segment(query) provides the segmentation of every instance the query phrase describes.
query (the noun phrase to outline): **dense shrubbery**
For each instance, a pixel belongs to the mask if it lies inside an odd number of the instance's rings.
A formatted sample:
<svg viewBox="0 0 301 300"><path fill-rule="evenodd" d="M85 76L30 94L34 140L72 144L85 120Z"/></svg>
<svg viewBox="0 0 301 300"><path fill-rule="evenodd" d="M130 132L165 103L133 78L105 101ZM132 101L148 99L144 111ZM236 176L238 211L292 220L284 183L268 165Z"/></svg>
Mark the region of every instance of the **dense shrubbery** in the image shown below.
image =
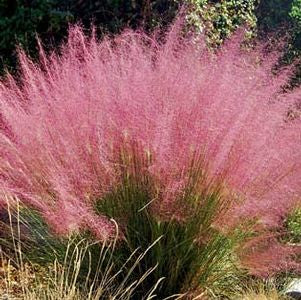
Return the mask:
<svg viewBox="0 0 301 300"><path fill-rule="evenodd" d="M88 29L92 22L104 32L118 32L125 27L135 28L142 26L146 29L167 25L174 17L179 6L183 5L189 10L188 21L190 29L206 31L211 45L218 45L240 25L246 23L249 28L249 33L254 33L256 25L256 18L254 14L255 1L230 0L219 3L215 1L196 1L192 0L170 1L163 0L157 1L86 1L70 0L66 1L58 0L47 1L43 0L30 1L18 0L0 0L0 70L4 67L16 67L16 44L20 44L24 48L32 55L37 54L36 33L40 36L46 46L51 48L61 42L67 33L68 22L80 22Z"/></svg>
<svg viewBox="0 0 301 300"><path fill-rule="evenodd" d="M294 247L280 243L279 235L286 233L285 218L300 200L300 119L288 122L286 117L289 106L300 100L300 89L284 94L279 92L282 85L286 82L288 71L272 77L270 70L277 59L277 54L264 55L260 46L251 52L243 52L239 46L241 39L239 34L215 54L208 51L206 45L182 36L180 24L175 24L164 37L150 36L140 32L127 31L111 39L107 37L100 41L94 36L89 38L76 26L70 30L67 44L61 48L61 53L48 56L40 48L40 62L37 66L24 53L20 53L21 69L18 81L9 76L0 84L1 141L0 180L2 203L6 206L5 198L12 206L18 198L22 204L38 212L57 236L65 236L73 232L86 232L102 243L116 236L115 218L119 226L117 249L112 255L117 266L121 268L130 254L145 252L151 244L155 243L144 257L133 278L138 279L150 269L157 265L149 280L142 284L142 291L150 288L162 277L168 276L160 286L158 294L162 296L189 291L193 295L210 292L221 294L236 287L241 277L246 275L269 276L283 270L294 269L299 266L293 261Z"/></svg>
<svg viewBox="0 0 301 300"><path fill-rule="evenodd" d="M283 42L285 39L285 52L279 63L283 65L289 65L299 59L301 48L301 29L299 19L300 21L300 2L296 0L283 1L279 0L261 0L256 10L256 14L258 17L258 26L259 36L265 40L267 36L276 40L275 44L279 43L279 39ZM290 80L290 86L292 87L300 85L301 74L300 61L296 66L295 71Z"/></svg>
<svg viewBox="0 0 301 300"><path fill-rule="evenodd" d="M67 35L68 24L78 22L82 23L86 28L90 28L92 22L104 32L117 32L126 27L134 27L143 26L146 28L152 28L159 25L165 25L172 20L178 6L176 2L163 0L157 1L137 1L123 0L111 1L113 0L99 1L59 0L36 0L32 1L18 0L0 0L0 71L5 67L16 67L16 44L20 44L24 48L32 55L37 55L37 50L36 35L38 34L47 48L52 48L60 43Z"/></svg>
<svg viewBox="0 0 301 300"><path fill-rule="evenodd" d="M198 32L203 32L206 34L209 45L215 47L222 44L222 42L232 34L239 26L244 25L247 30L247 35L249 38L255 35L256 31L256 20L255 11L256 1L252 0L210 1L206 0L186 0L188 11L187 19L191 31L191 27Z"/></svg>
<svg viewBox="0 0 301 300"><path fill-rule="evenodd" d="M164 26L172 21L180 5L187 9L188 13L187 19L190 30L205 31L209 42L213 46L220 45L224 39L236 30L238 26L244 24L248 29L248 35L252 36L257 32L257 27L265 34L285 26L286 30L289 26L292 36L290 44L294 45L291 56L293 51L300 49L299 42L298 18L299 14L298 1L261 0L263 1L236 0L216 1L211 0L135 1L116 1L108 0L104 1L54 0L49 1L43 0L28 1L20 0L0 0L0 70L5 66L10 67L16 67L16 44L20 44L24 48L32 55L37 55L36 33L40 36L45 46L49 48L59 44L66 36L69 22L80 22L88 29L92 21L100 30L100 35L104 32L118 32L126 27L136 28L142 26L146 29L152 29L158 26Z"/></svg>
<svg viewBox="0 0 301 300"><path fill-rule="evenodd" d="M16 45L19 44L24 48L32 55L36 53L36 34L39 34L45 41L50 40L55 38L59 40L66 32L68 22L72 20L73 16L67 11L62 11L55 8L55 1L48 1L42 0L34 1L12 0L0 0L0 68L15 66L16 60Z"/></svg>
<svg viewBox="0 0 301 300"><path fill-rule="evenodd" d="M281 1L283 0L262 0L258 2L256 9L256 13L258 20L258 24L260 31L266 34L272 32L279 30L281 27L286 26L284 27L290 26L291 22L289 15L292 5L293 0Z"/></svg>

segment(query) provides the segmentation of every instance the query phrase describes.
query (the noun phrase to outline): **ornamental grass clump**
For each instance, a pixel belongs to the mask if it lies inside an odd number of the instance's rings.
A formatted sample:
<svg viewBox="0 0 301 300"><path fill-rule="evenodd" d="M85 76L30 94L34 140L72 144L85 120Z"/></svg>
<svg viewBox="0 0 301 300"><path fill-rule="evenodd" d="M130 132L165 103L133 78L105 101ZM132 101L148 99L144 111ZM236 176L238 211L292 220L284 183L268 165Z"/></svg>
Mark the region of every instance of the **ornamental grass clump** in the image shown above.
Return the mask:
<svg viewBox="0 0 301 300"><path fill-rule="evenodd" d="M177 293L203 294L209 291L221 293L222 286L234 288L245 270L254 275L267 276L279 271L298 267L292 259L297 249L279 243L287 214L300 200L301 184L300 119L287 120L287 112L300 98L300 89L284 94L280 91L291 71L285 70L276 76L270 72L279 55L266 53L260 45L249 51L241 49L239 34L226 44L216 53L210 52L203 43L182 36L179 21L163 36L156 33L150 36L141 31L126 31L115 37L98 40L93 33L88 38L78 26L70 28L68 40L57 53L45 54L41 46L39 63L34 63L21 50L20 55L21 70L18 79L8 74L0 83L1 138L0 143L0 183L3 206L18 199L22 204L38 212L57 236L63 236L73 232L89 232L97 241L104 242L117 235L112 217L119 225L119 250L115 252L121 264L130 252L140 247L142 251L157 241L140 266L142 275L149 268L157 266L150 287L162 276L161 297Z"/></svg>

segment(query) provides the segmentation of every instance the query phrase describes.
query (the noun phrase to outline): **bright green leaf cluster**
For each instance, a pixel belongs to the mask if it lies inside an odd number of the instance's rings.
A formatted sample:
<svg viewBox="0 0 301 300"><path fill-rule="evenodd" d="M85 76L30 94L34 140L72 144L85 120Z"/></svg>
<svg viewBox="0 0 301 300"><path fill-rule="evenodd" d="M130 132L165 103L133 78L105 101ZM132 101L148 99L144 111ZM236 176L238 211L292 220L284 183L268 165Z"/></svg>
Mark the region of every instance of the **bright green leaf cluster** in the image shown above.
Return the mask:
<svg viewBox="0 0 301 300"><path fill-rule="evenodd" d="M292 4L291 10L290 14L289 14L292 19L300 26L301 26L301 0L294 0Z"/></svg>
<svg viewBox="0 0 301 300"><path fill-rule="evenodd" d="M188 23L194 27L197 32L204 32L210 45L214 46L219 45L237 29L241 25L246 26L247 32L247 36L250 37L254 35L256 28L255 6L256 2L255 0L230 0L214 2L209 0L186 0L186 2L190 12L187 17Z"/></svg>
<svg viewBox="0 0 301 300"><path fill-rule="evenodd" d="M296 209L291 213L287 219L287 228L293 242L301 242L301 208L297 208L299 209Z"/></svg>

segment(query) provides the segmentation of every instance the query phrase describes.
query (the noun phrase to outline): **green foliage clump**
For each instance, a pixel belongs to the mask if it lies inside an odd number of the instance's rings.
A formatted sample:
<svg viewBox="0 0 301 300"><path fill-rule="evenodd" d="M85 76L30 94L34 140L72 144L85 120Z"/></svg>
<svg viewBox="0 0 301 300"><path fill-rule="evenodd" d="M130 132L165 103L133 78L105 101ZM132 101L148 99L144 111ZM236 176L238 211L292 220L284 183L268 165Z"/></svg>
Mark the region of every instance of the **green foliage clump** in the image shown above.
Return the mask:
<svg viewBox="0 0 301 300"><path fill-rule="evenodd" d="M301 27L301 1L299 0L294 0L292 4L291 10L289 14L292 19Z"/></svg>
<svg viewBox="0 0 301 300"><path fill-rule="evenodd" d="M111 32L115 33L126 27L130 27L135 28L139 26L143 26L147 29L151 29L155 26L166 24L172 20L176 13L178 5L177 1L169 1L165 0L155 1L117 0L94 1L64 0L0 0L0 75L4 68L8 68L12 70L16 67L16 45L20 45L24 49L34 58L37 54L37 44L36 40L37 34L41 39L45 47L50 49L59 44L66 35L69 23L81 22L85 28L89 29L93 23L104 32Z"/></svg>
<svg viewBox="0 0 301 300"><path fill-rule="evenodd" d="M299 0L294 0L291 6L291 9L289 13L290 18L292 21L292 31L291 35L292 37L291 41L293 53L293 57L297 57L300 55L301 51L301 1Z"/></svg>
<svg viewBox="0 0 301 300"><path fill-rule="evenodd" d="M206 34L209 44L213 46L219 45L235 31L239 26L244 25L247 30L247 36L250 37L254 35L256 31L256 21L255 10L256 0L231 0L221 1L199 0L185 0L189 8L190 12L187 17L188 23L194 27L199 32L203 32Z"/></svg>
<svg viewBox="0 0 301 300"><path fill-rule="evenodd" d="M286 224L289 232L290 238L291 241L294 242L298 243L301 242L301 208L297 208L288 216Z"/></svg>
<svg viewBox="0 0 301 300"><path fill-rule="evenodd" d="M258 22L258 28L264 35L270 32L274 32L285 28L286 29L291 26L291 20L289 16L292 4L292 0L285 0L287 1L279 0L262 0L258 2L256 9L256 14Z"/></svg>
<svg viewBox="0 0 301 300"><path fill-rule="evenodd" d="M256 9L256 13L258 21L257 27L258 27L259 36L265 40L268 37L276 38L276 44L278 40L285 41L284 54L280 61L280 66L288 66L298 59L301 52L301 0L289 0L285 1L281 0L261 0ZM300 85L301 79L301 65L298 63L290 80L287 87L290 89Z"/></svg>
<svg viewBox="0 0 301 300"><path fill-rule="evenodd" d="M62 11L56 7L54 0L49 1L43 0L30 1L20 0L0 0L0 70L4 67L15 67L16 63L16 45L19 45L32 55L36 53L36 35L38 34L44 40L50 42L54 35L59 39L65 34L69 22L73 19L72 14L67 11Z"/></svg>

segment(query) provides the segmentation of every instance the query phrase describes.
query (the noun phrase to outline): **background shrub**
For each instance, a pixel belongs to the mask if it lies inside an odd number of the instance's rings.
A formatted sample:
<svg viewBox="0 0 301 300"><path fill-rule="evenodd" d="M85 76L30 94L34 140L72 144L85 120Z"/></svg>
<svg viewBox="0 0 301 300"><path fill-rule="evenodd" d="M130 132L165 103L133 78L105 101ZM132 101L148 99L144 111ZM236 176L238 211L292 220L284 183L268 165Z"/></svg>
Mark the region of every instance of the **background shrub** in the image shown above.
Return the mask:
<svg viewBox="0 0 301 300"><path fill-rule="evenodd" d="M136 28L142 26L149 29L155 26L162 26L171 21L175 14L178 6L177 2L164 0L156 1L132 1L128 0L116 1L109 0L103 1L55 0L0 0L0 69L3 73L3 67L16 68L16 45L20 45L24 49L33 56L37 56L37 46L36 39L37 35L42 39L45 47L52 49L60 43L66 36L69 23L79 22L88 29L92 23L99 27L102 32L111 32L115 33L126 27Z"/></svg>
<svg viewBox="0 0 301 300"><path fill-rule="evenodd" d="M215 47L222 44L222 42L232 34L239 26L244 25L247 30L247 34L249 38L256 34L256 20L255 9L257 1L255 0L250 1L248 0L215 1L201 0L187 0L186 2L189 8L189 12L187 17L189 26L194 27L197 32L205 32L209 45Z"/></svg>
<svg viewBox="0 0 301 300"><path fill-rule="evenodd" d="M54 0L49 1L43 0L0 0L0 68L3 72L4 65L12 70L16 67L16 44L20 44L29 53L34 57L37 53L36 33L40 36L46 48L52 49L59 44L67 35L68 23L80 22L87 30L93 22L99 29L99 34L111 32L116 33L127 27L136 28L141 26L145 29L150 30L156 27L164 27L172 21L180 6L184 6L188 13L187 18L190 30L205 31L211 46L219 45L241 25L246 25L248 37L254 36L258 29L262 36L285 27L285 33L289 31L292 38L289 43L290 47L290 57L297 57L292 53L299 48L298 1L263 0L259 1L234 0L216 1L210 0L136 1L114 1L108 0L104 1Z"/></svg>
<svg viewBox="0 0 301 300"><path fill-rule="evenodd" d="M50 42L54 40L54 35L58 41L66 34L68 23L74 19L72 14L65 10L61 10L56 5L56 1L50 1L40 0L34 1L12 0L0 0L0 7L0 67L2 70L4 66L11 67L16 67L16 45L21 45L26 51L32 55L36 54L36 35L39 34L43 40Z"/></svg>

